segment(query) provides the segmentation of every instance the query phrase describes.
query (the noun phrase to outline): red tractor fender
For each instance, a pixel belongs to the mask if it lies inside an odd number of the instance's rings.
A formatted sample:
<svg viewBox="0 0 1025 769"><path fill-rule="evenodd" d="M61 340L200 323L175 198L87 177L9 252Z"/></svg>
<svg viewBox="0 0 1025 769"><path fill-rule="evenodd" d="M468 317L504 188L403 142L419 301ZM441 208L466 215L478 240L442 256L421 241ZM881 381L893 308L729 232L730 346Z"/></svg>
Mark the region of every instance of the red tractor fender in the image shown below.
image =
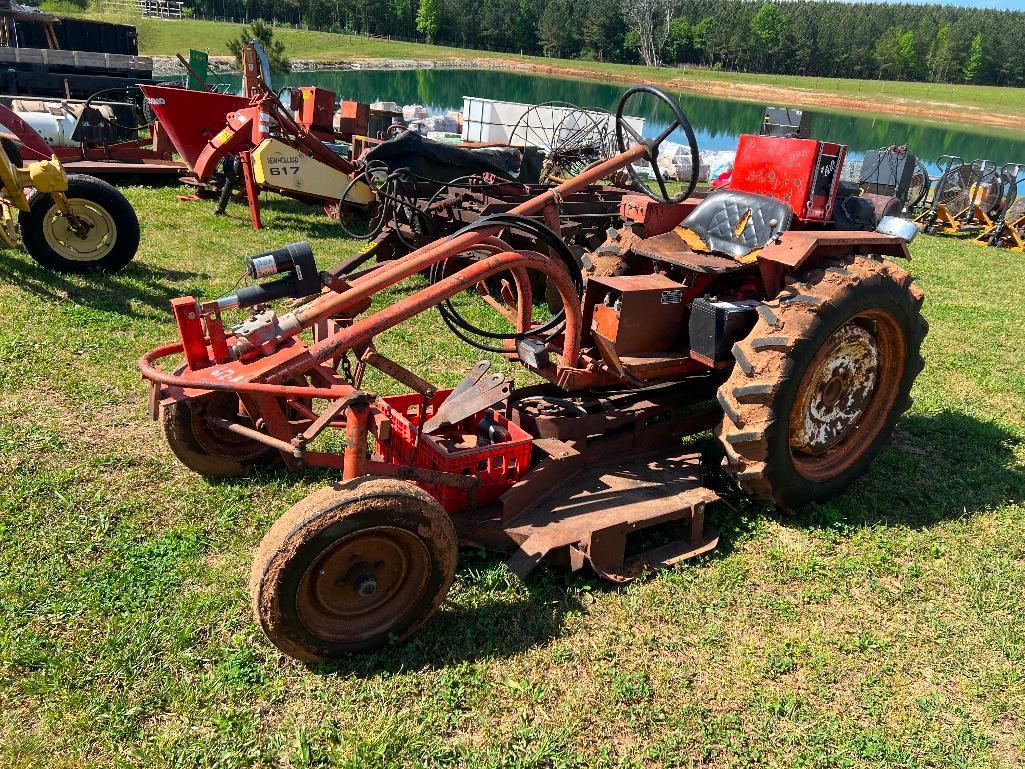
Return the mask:
<svg viewBox="0 0 1025 769"><path fill-rule="evenodd" d="M757 261L768 297L775 296L784 287L786 276L811 269L824 259L852 254L873 254L911 259L906 240L891 235L870 231L797 231L786 231L758 253Z"/></svg>
<svg viewBox="0 0 1025 769"><path fill-rule="evenodd" d="M53 150L47 142L25 121L9 108L0 103L0 123L11 131L24 148L37 155L42 159L48 160L54 156Z"/></svg>

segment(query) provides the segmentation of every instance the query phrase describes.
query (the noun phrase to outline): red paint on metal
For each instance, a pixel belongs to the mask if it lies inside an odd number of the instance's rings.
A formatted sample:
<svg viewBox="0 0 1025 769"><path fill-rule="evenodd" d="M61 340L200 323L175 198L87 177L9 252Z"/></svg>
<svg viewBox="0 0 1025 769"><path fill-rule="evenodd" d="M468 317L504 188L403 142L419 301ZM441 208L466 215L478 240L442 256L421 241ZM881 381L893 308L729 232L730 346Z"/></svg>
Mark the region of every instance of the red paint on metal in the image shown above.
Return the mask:
<svg viewBox="0 0 1025 769"><path fill-rule="evenodd" d="M259 190L254 177L254 171L252 165L252 160L250 152L239 152L239 160L242 167L243 175L252 227L255 231L262 229L262 221L260 213Z"/></svg>
<svg viewBox="0 0 1025 769"><path fill-rule="evenodd" d="M786 138L766 136L740 135L729 189L770 196L788 204L799 219L822 221L830 217L836 189L839 182L839 172L846 150L845 146L808 139Z"/></svg>
<svg viewBox="0 0 1025 769"><path fill-rule="evenodd" d="M200 308L194 297L182 297L171 300L172 313L177 324L187 365L192 369L204 368L210 365L210 359L208 355L202 321L199 316Z"/></svg>
<svg viewBox="0 0 1025 769"><path fill-rule="evenodd" d="M6 106L0 104L0 124L12 131L25 149L39 156L40 159L50 159L54 153L49 144L24 120Z"/></svg>
<svg viewBox="0 0 1025 769"><path fill-rule="evenodd" d="M369 403L365 398L353 398L346 410L346 425L345 429L346 441L344 452L343 479L348 480L366 475L368 447L367 441L370 410Z"/></svg>
<svg viewBox="0 0 1025 769"><path fill-rule="evenodd" d="M141 357L138 364L142 376L147 380L180 389L181 393L171 395L183 398L201 394L206 391L223 391L237 393L256 393L284 397L336 399L347 397L356 391L352 386L339 383L330 388L289 386L260 383L247 380L244 374L236 374L233 366L245 366L234 362L231 367L220 367L201 369L197 372L187 368L177 374L170 374L157 367L157 360L184 353L182 343L174 343L151 350ZM217 376L219 371L224 379L215 379L211 375ZM291 348L285 348L291 357L294 353Z"/></svg>
<svg viewBox="0 0 1025 769"><path fill-rule="evenodd" d="M140 85L149 105L180 156L193 170L201 152L211 138L224 127L226 114L248 106L249 100L243 97L226 94L150 85Z"/></svg>
<svg viewBox="0 0 1025 769"><path fill-rule="evenodd" d="M670 231L680 223L700 202L699 198L689 198L677 204L668 204L656 201L645 195L632 194L623 196L620 206L620 215L624 220L642 224L644 228L643 237L653 237Z"/></svg>
<svg viewBox="0 0 1025 769"><path fill-rule="evenodd" d="M287 365L275 373L275 381L285 381L304 372L314 362L323 362L344 351L368 342L378 334L425 310L474 286L481 280L505 270L520 267L535 269L545 274L560 293L566 313L566 320L562 356L564 365L574 365L580 353L581 321L578 296L565 265L537 252L503 252L478 261L450 276L370 316L356 321L350 326L309 348L309 357L301 357L292 365ZM376 281L364 282L360 279L353 282L357 299L376 291ZM401 260L392 270L402 273L406 260ZM325 301L323 297L310 304Z"/></svg>

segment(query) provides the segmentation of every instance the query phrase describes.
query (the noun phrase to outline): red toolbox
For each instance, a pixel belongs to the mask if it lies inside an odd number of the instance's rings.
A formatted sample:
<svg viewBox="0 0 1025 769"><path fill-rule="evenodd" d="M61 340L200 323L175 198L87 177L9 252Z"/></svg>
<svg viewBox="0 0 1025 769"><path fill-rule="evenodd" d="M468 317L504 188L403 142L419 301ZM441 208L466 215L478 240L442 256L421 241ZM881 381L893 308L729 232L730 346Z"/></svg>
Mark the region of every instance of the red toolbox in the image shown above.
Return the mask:
<svg viewBox="0 0 1025 769"><path fill-rule="evenodd" d="M415 393L384 397L378 401L392 424L388 440L377 445L384 460L393 464L411 464L416 467L463 475L477 475L482 483L476 490L476 500L479 505L493 502L529 470L533 437L516 424L510 422L497 409L494 416L495 422L509 432L509 440L481 447L476 447L476 426L483 417L483 411L462 422L461 441L449 431L435 435L421 435L419 448L416 447L418 425L422 419L428 419L450 394L452 389L440 390L427 406L426 414L421 415L422 395ZM466 509L469 505L469 494L462 489L441 485L419 483L451 513Z"/></svg>

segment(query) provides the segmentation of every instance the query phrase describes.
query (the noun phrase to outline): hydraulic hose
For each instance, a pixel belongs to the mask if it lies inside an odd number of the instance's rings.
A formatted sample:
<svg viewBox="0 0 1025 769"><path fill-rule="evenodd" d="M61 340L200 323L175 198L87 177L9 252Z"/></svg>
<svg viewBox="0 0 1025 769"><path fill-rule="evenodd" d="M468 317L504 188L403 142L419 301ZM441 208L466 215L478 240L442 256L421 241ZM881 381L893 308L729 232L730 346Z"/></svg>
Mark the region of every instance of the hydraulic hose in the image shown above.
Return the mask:
<svg viewBox="0 0 1025 769"><path fill-rule="evenodd" d="M505 213L485 217L459 230L452 237L482 229L495 227L496 225L523 231L550 248L566 266L578 297L583 293L583 278L579 265L561 238L552 230L542 223L530 217ZM449 299L437 305L441 318L456 337L477 349L488 352L505 353L507 349L483 343L469 335L496 340L520 340L530 336L545 334L555 335L561 331L564 320L564 311L560 310L552 319L538 328L522 333L501 333L488 331L472 324L461 315ZM433 284L443 279L445 260L431 266L428 279Z"/></svg>

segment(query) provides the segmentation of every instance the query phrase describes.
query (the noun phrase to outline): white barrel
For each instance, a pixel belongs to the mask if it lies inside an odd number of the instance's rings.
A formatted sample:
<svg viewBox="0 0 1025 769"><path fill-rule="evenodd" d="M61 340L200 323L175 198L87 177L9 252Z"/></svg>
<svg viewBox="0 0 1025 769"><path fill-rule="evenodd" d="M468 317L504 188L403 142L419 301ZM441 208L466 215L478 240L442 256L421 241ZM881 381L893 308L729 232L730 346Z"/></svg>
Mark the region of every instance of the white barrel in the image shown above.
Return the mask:
<svg viewBox="0 0 1025 769"><path fill-rule="evenodd" d="M76 127L78 118L67 114L56 116L46 112L35 112L19 111L15 113L32 127L47 143L54 147L73 147L78 145L71 140Z"/></svg>

